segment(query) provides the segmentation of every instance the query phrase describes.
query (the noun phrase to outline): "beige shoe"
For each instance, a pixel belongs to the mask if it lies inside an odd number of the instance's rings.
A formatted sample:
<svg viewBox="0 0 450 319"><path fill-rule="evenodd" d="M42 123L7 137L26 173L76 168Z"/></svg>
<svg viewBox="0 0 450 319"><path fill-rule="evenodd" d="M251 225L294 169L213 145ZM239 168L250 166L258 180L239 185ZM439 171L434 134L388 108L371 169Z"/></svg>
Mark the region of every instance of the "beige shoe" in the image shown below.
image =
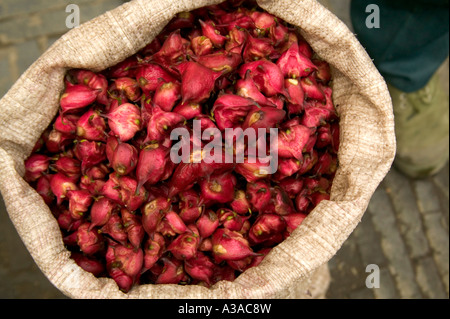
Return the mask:
<svg viewBox="0 0 450 319"><path fill-rule="evenodd" d="M393 165L406 175L413 178L423 178L434 174L441 170L448 160L449 156L449 98L442 86L440 82L439 75L436 73L425 87L413 93L405 93L390 85L388 85L390 93L392 98L394 109L397 143L397 154Z"/></svg>

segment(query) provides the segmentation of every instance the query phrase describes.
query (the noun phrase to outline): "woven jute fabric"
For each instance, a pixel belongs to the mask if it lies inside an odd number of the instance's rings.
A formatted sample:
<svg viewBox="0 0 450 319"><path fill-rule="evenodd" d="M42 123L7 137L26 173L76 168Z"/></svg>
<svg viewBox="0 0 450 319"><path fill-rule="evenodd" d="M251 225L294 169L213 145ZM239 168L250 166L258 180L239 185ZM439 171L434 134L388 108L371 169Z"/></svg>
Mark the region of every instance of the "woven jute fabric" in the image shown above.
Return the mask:
<svg viewBox="0 0 450 319"><path fill-rule="evenodd" d="M64 86L63 79L67 69L82 68L99 71L116 64L135 53L149 43L177 13L221 2L216 0L135 0L124 4L68 32L52 45L20 78L0 101L0 188L9 216L33 259L45 275L63 294L73 298L322 298L329 282L328 262L336 253L360 221L376 188L390 169L395 153L395 141L392 103L385 83L366 52L344 23L315 0L259 0L259 5L269 12L299 27L302 34L319 56L329 62L332 67L334 99L340 118L341 131L338 170L332 187L330 200L321 202L290 237L273 249L260 265L244 272L234 282L222 281L211 287L171 285L138 285L128 293L122 293L112 279L96 278L76 265L65 248L57 222L41 198L24 179L24 161L30 154L37 140L58 112L59 99Z"/></svg>

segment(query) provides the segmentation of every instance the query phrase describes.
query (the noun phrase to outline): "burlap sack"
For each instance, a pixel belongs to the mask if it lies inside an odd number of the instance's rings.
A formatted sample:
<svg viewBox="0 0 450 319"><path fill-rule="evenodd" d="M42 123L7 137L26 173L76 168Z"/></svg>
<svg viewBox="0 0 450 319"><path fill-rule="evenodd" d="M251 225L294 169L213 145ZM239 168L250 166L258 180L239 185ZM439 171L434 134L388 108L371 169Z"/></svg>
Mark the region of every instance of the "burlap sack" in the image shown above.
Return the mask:
<svg viewBox="0 0 450 319"><path fill-rule="evenodd" d="M394 125L391 100L385 83L365 51L343 22L314 0L259 0L260 6L269 12L301 28L305 38L319 55L331 64L334 78L334 100L341 118L341 144L339 154L339 168L332 188L330 201L321 202L290 237L274 249L259 266L248 270L232 282L222 281L211 287L168 285L144 285L136 287L127 294L120 292L113 280L104 278L97 279L77 266L69 257L69 252L65 249L57 222L38 194L23 180L24 170L23 162L29 155L36 141L55 116L65 73L69 68L84 68L99 71L115 64L138 51L154 38L176 13L220 2L220 0L136 0L125 4L68 32L31 66L0 101L0 187L10 218L34 260L45 275L65 295L75 298L298 298L323 297L329 282L327 263L335 254L357 225L366 209L372 194L391 167L395 151Z"/></svg>

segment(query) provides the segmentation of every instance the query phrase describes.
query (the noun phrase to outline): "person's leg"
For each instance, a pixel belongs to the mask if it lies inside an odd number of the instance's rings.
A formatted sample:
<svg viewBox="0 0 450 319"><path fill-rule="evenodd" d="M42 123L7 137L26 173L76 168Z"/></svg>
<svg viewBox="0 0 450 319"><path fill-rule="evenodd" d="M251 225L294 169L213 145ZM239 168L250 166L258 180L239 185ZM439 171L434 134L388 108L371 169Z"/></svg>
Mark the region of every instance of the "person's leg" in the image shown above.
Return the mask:
<svg viewBox="0 0 450 319"><path fill-rule="evenodd" d="M448 56L449 51L448 0L409 1L399 0L352 0L351 10L352 20L356 35L369 54L374 59L374 63L387 81L393 102L395 119L397 143L397 154L394 165L408 176L418 178L432 175L441 169L448 161L449 123L449 106L448 95L443 89L436 71ZM367 4L377 4L380 10L380 29L367 29L366 22L367 14L366 9Z"/></svg>

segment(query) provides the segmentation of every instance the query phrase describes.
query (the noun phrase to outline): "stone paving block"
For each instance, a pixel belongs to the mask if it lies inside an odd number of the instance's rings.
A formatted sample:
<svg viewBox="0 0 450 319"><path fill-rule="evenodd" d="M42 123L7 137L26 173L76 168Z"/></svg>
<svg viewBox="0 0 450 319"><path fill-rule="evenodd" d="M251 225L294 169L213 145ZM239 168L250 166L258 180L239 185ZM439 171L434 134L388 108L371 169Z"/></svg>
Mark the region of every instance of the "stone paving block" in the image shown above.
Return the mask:
<svg viewBox="0 0 450 319"><path fill-rule="evenodd" d="M436 265L441 277L448 277L449 273L449 237L448 230L445 229L443 225L443 216L439 213L428 214L424 216L424 223L428 240L432 249L433 255ZM447 278L446 290L448 291L448 280Z"/></svg>
<svg viewBox="0 0 450 319"><path fill-rule="evenodd" d="M107 0L109 1L105 1L97 3L85 3L80 5L80 15L81 21L82 23L86 21L90 20L98 16L119 6L123 4L126 1L120 0Z"/></svg>
<svg viewBox="0 0 450 319"><path fill-rule="evenodd" d="M47 12L41 14L42 18L41 17L42 23L40 33L49 35L62 34L67 33L70 29L66 25L66 20L70 13L65 12L65 5L64 7ZM95 2L89 1L67 2L70 3L78 4L80 11L80 25L110 10L115 8L125 2L121 0L109 0L107 1L100 1Z"/></svg>
<svg viewBox="0 0 450 319"><path fill-rule="evenodd" d="M54 287L37 266L21 240L8 215L1 196L0 197L0 298L21 299L30 299L67 298L55 287Z"/></svg>
<svg viewBox="0 0 450 319"><path fill-rule="evenodd" d="M94 3L98 3L110 7L112 2L114 6L117 1L111 0L99 0L95 1L89 0L37 0L29 1L5 0L0 1L0 20L18 16L23 15L27 15L38 12L42 12L46 10L57 8L64 8L70 4L75 4L81 6L85 4ZM124 1L120 1L123 3Z"/></svg>
<svg viewBox="0 0 450 319"><path fill-rule="evenodd" d="M444 289L441 279L439 276L435 263L431 257L426 257L421 259L417 263L416 269L417 277L417 281L419 285L422 290L425 297L432 299L443 299L448 298L448 296Z"/></svg>
<svg viewBox="0 0 450 319"><path fill-rule="evenodd" d="M440 193L439 194L442 210L441 212L443 216L444 227L446 228L447 232L449 232L449 199L445 197Z"/></svg>
<svg viewBox="0 0 450 319"><path fill-rule="evenodd" d="M107 1L95 2L77 1L79 2L66 1L64 6L54 7L27 15L20 16L16 18L4 21L0 25L0 44L18 43L23 39L32 39L40 36L65 33L70 30L66 25L66 19L70 13L67 13L65 9L67 4L74 3L78 3L80 10L80 23L83 23L120 5L125 1L118 0L109 0Z"/></svg>
<svg viewBox="0 0 450 319"><path fill-rule="evenodd" d="M81 23L85 22L95 17L115 8L116 7L121 5L126 1L122 0L107 0L100 3L94 4L86 3L80 4L80 13ZM54 42L61 38L62 35L69 30L64 26L64 28L59 28L59 33L55 30L52 31L50 35L46 36L45 46L44 51L50 47Z"/></svg>
<svg viewBox="0 0 450 319"><path fill-rule="evenodd" d="M1 213L0 217L1 229L2 252L9 257L2 259L1 264L4 268L18 271L28 269L33 266L34 262L25 247L13 225L8 216L2 200L0 211Z"/></svg>
<svg viewBox="0 0 450 319"><path fill-rule="evenodd" d="M345 242L341 248L329 263L330 272L333 274L331 280L330 286L327 297L331 299L336 298L350 298L348 292L360 289L360 288L365 287L365 282L367 274L365 272L366 265L363 264L359 255L356 242L352 234L349 239Z"/></svg>
<svg viewBox="0 0 450 319"><path fill-rule="evenodd" d="M449 288L449 274L446 275L442 278L442 282L445 288L447 295L448 296L450 295Z"/></svg>
<svg viewBox="0 0 450 319"><path fill-rule="evenodd" d="M44 8L49 8L66 4L67 3L71 3L67 0L36 0L24 2L25 1L9 0L2 0L0 3L0 19L2 19L10 17L24 14L28 14L33 12L40 11ZM70 1L75 3L77 1L71 0Z"/></svg>
<svg viewBox="0 0 450 319"><path fill-rule="evenodd" d="M433 212L440 211L441 207L440 206L440 201L433 184L430 180L426 179L424 180L418 180L413 182L415 193L417 197L417 202L419 209L422 213Z"/></svg>
<svg viewBox="0 0 450 319"><path fill-rule="evenodd" d="M445 223L445 228L446 226L447 231L449 231L449 201L447 200L443 205L443 211L442 211ZM446 201L443 199L441 199L441 202Z"/></svg>
<svg viewBox="0 0 450 319"><path fill-rule="evenodd" d="M26 39L31 39L40 36L45 35L45 31L50 31L48 30L44 31L43 24L42 15L36 14L28 16L21 16L14 19L7 20L0 23L0 44L6 45L18 43ZM54 21L43 20L49 23L54 23Z"/></svg>
<svg viewBox="0 0 450 319"><path fill-rule="evenodd" d="M449 193L449 163L448 163L441 172L432 178L433 183L434 183L437 195L439 198L443 215L444 217L446 230L449 231Z"/></svg>
<svg viewBox="0 0 450 319"><path fill-rule="evenodd" d="M15 298L14 293L14 286L15 285L11 286L3 280L2 281L0 287L0 298L3 299L13 299ZM2 279L7 277L11 275L10 274L8 270L3 270L0 264L0 278L2 278Z"/></svg>
<svg viewBox="0 0 450 319"><path fill-rule="evenodd" d="M9 250L7 240L7 238L11 229L8 224L9 220L5 206L2 198L0 195L0 274L8 269L7 261L9 258Z"/></svg>
<svg viewBox="0 0 450 319"><path fill-rule="evenodd" d="M37 41L31 40L18 44L15 49L17 57L17 68L20 75L28 69L28 67L32 65L39 57L42 53Z"/></svg>
<svg viewBox="0 0 450 319"><path fill-rule="evenodd" d="M432 177L433 182L437 185L440 191L449 199L449 164L447 161L447 164L440 173Z"/></svg>
<svg viewBox="0 0 450 319"><path fill-rule="evenodd" d="M350 292L349 297L351 299L374 299L374 296L373 289L363 288L360 289L355 291Z"/></svg>
<svg viewBox="0 0 450 319"><path fill-rule="evenodd" d="M36 272L41 270L37 269L32 269L14 274L14 285L12 288L12 293L15 299L21 299L67 299L67 297L63 294L55 287L50 283L47 278L43 275L38 276Z"/></svg>
<svg viewBox="0 0 450 319"><path fill-rule="evenodd" d="M388 196L382 188L378 188L374 194L368 208L372 216L372 221L376 229L381 235L381 244L384 254L389 262L389 269L395 280L401 298L421 298L421 294L416 282L414 273L405 244L396 224L395 213L391 204Z"/></svg>
<svg viewBox="0 0 450 319"><path fill-rule="evenodd" d="M355 238L358 246L358 250L360 254L363 265L375 264L381 267L386 264L386 258L383 253L382 248L380 244L380 236L376 232L372 223L370 214L366 212L363 217L360 223L354 232Z"/></svg>
<svg viewBox="0 0 450 319"><path fill-rule="evenodd" d="M401 297L400 296L396 288L396 284L388 268L381 268L380 271L380 287L378 288L372 288L373 294L374 294L376 299L398 299Z"/></svg>
<svg viewBox="0 0 450 319"><path fill-rule="evenodd" d="M12 84L12 80L10 67L9 58L9 50L5 49L1 49L0 52L0 98L8 91Z"/></svg>
<svg viewBox="0 0 450 319"><path fill-rule="evenodd" d="M55 42L59 39L60 39L63 34L57 34L59 35L54 35L47 37L46 45L46 49L50 48L54 43Z"/></svg>
<svg viewBox="0 0 450 319"><path fill-rule="evenodd" d="M416 198L410 183L408 179L394 169L392 169L383 181L382 185L391 200L398 222L398 227L404 239L407 246L411 257L415 258L423 256L429 253L429 247L423 229L420 213L416 203Z"/></svg>
<svg viewBox="0 0 450 319"><path fill-rule="evenodd" d="M45 35L60 34L64 34L70 30L66 25L66 19L70 13L66 13L65 7L60 7L60 8L39 13L39 17L40 21L39 29L36 36Z"/></svg>

